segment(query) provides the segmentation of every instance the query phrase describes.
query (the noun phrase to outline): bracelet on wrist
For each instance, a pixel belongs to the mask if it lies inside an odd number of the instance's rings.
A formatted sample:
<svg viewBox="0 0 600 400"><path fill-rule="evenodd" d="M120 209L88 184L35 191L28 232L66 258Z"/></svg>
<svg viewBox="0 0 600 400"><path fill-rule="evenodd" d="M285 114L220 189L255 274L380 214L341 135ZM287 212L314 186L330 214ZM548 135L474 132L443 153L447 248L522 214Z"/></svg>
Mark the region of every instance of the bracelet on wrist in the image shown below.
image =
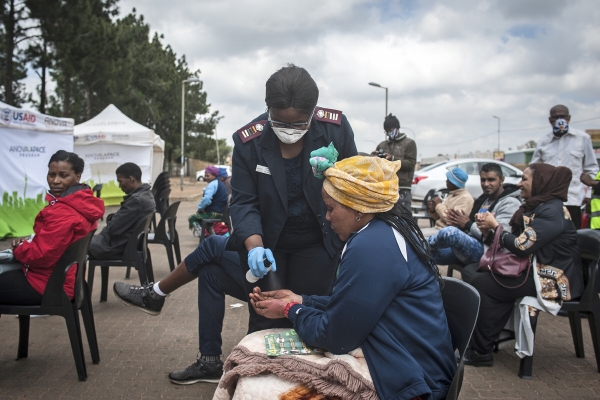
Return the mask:
<svg viewBox="0 0 600 400"><path fill-rule="evenodd" d="M284 315L287 319L288 315L289 309L293 306L301 303L295 302L289 302L291 303L287 303L285 308L284 311Z"/></svg>

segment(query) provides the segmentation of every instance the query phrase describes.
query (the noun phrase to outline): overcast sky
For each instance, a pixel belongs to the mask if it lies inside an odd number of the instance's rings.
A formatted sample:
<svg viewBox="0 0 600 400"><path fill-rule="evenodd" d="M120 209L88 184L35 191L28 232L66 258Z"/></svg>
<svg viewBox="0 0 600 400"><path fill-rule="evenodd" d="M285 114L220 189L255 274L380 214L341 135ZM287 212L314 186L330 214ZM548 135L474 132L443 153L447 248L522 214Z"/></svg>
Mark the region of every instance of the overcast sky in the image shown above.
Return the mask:
<svg viewBox="0 0 600 400"><path fill-rule="evenodd" d="M550 106L561 103L571 108L572 126L582 130L600 128L600 9L597 0L471 0L443 1L305 0L300 1L232 0L120 0L120 11L123 16L134 8L143 15L153 31L164 34L164 43L170 44L178 55L185 54L192 69L199 69L209 101L224 117L218 126L218 134L232 143L230 134L264 111L264 85L268 77L279 68L290 62L306 68L316 81L320 90L319 106L342 110L351 123L359 151L371 151L383 137L385 90L367 85L373 81L389 88L389 111L397 116L410 137L416 137L418 153L424 157L445 153L492 150L497 146L497 116L501 118L501 150L513 149L531 139L536 140L551 129L547 119Z"/></svg>

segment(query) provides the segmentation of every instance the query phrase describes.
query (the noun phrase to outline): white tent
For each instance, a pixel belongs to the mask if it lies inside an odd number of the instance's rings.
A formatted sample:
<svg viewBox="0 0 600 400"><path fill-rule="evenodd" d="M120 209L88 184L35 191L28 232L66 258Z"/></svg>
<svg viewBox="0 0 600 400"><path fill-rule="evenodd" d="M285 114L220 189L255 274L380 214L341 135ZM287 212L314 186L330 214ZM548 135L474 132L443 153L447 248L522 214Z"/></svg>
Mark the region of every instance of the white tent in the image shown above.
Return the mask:
<svg viewBox="0 0 600 400"><path fill-rule="evenodd" d="M73 131L74 123L73 119L52 117L33 111L20 109L0 102L0 162L2 173L0 177L0 239L6 237L23 237L31 234L35 217L39 211L46 205L45 194L48 188L47 180L48 162L51 156L58 150L73 151Z"/></svg>
<svg viewBox="0 0 600 400"><path fill-rule="evenodd" d="M103 183L102 197L107 205L118 204L124 194L118 187L116 180L115 171L118 166L127 162L133 162L140 166L142 173L142 181L146 183L152 183L161 172L164 159L164 141L150 129L132 120L111 104L95 117L74 127L75 150L85 161L85 168L81 180L96 184Z"/></svg>

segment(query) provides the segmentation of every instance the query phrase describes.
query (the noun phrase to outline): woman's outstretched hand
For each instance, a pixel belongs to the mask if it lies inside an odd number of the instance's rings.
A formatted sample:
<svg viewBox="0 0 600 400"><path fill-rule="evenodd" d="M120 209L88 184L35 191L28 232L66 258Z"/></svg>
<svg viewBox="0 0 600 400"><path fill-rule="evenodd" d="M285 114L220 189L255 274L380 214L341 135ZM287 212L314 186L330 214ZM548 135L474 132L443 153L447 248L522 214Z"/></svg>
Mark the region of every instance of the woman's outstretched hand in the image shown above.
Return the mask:
<svg viewBox="0 0 600 400"><path fill-rule="evenodd" d="M259 287L255 287L248 297L256 301L279 300L285 301L286 303L293 302L302 303L302 296L296 294L289 290L285 289L278 290L272 291L262 292Z"/></svg>
<svg viewBox="0 0 600 400"><path fill-rule="evenodd" d="M262 292L259 287L255 287L252 293L249 294L250 302L257 314L270 319L285 318L285 314L284 314L286 305L291 302L295 302L302 303L302 297L289 290L283 289L274 291Z"/></svg>

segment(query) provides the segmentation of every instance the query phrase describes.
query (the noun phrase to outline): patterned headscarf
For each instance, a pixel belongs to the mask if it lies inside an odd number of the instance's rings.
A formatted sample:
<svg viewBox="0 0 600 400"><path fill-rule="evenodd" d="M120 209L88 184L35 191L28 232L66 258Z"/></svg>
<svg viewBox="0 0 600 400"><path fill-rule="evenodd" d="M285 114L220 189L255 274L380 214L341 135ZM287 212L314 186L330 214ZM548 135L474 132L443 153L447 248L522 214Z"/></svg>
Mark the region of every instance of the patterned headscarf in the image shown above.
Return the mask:
<svg viewBox="0 0 600 400"><path fill-rule="evenodd" d="M362 213L378 213L388 211L393 208L399 197L398 188L398 179L396 172L401 168L401 161L388 161L382 158L374 157L355 156L335 163L333 166L324 171L326 177L322 187L333 199L346 206Z"/></svg>

